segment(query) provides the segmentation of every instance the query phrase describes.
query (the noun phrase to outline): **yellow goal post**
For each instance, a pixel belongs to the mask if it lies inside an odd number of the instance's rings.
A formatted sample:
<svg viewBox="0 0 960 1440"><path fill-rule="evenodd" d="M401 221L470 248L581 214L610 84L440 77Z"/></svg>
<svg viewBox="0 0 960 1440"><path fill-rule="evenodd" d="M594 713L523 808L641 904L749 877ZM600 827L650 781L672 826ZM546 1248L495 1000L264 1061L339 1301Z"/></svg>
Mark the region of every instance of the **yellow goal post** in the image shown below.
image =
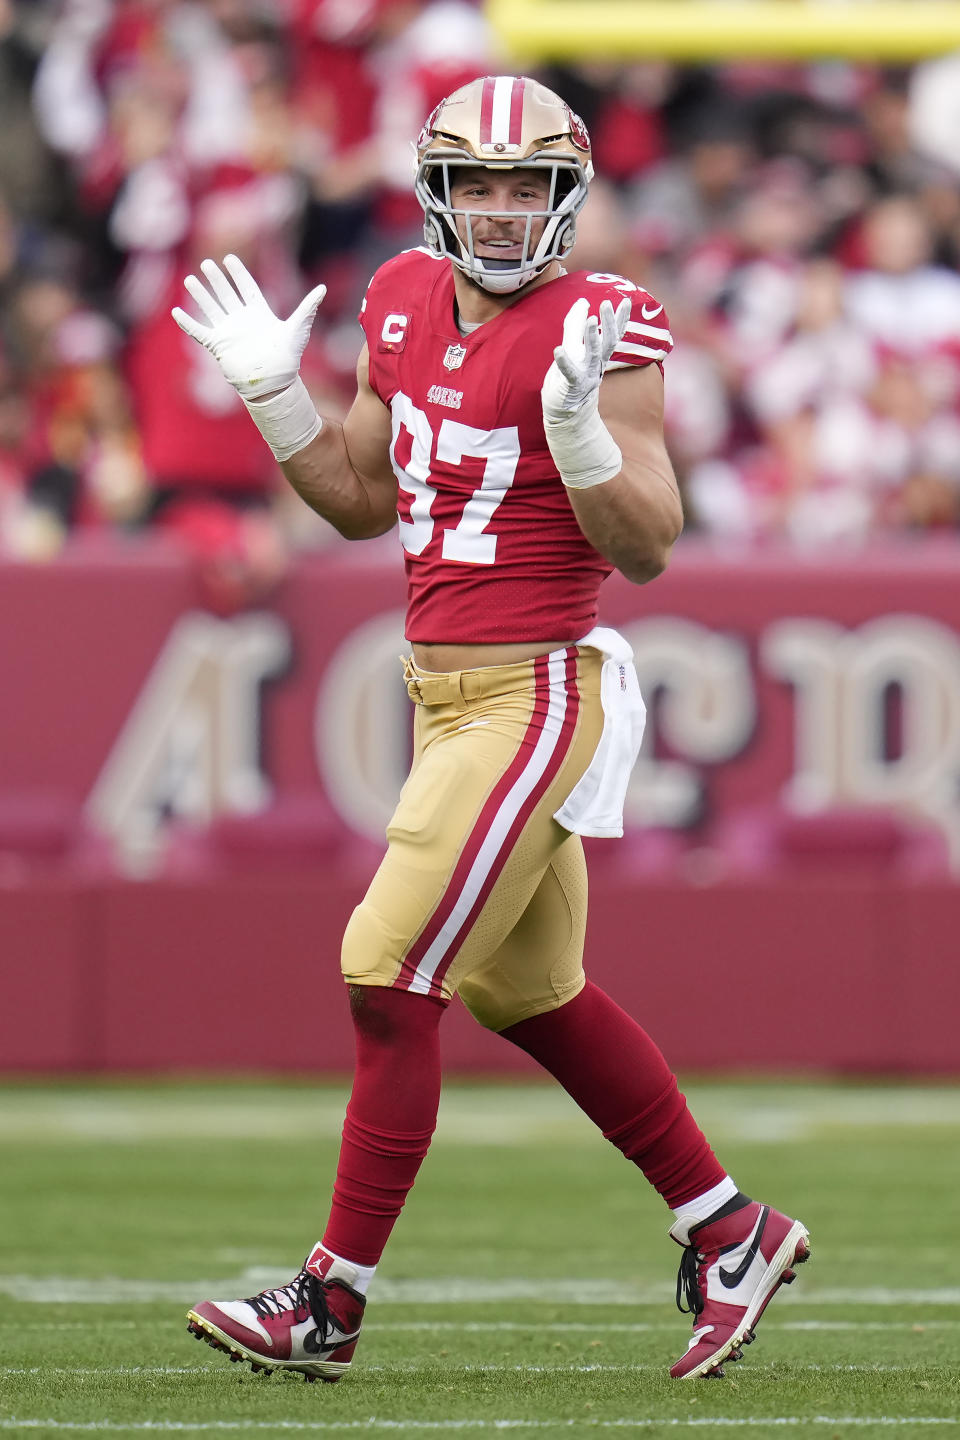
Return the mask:
<svg viewBox="0 0 960 1440"><path fill-rule="evenodd" d="M646 58L693 62L771 58L803 61L831 58L905 64L960 48L960 3L956 0L806 0L654 0L487 0L486 12L510 61L628 61Z"/></svg>

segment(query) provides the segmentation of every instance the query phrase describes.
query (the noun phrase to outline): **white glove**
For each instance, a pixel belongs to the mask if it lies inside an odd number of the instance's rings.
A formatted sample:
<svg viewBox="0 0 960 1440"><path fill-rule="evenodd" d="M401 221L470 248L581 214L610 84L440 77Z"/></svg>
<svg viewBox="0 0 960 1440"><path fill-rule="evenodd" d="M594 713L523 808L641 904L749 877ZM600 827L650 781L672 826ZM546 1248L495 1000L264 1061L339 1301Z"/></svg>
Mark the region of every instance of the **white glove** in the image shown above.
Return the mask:
<svg viewBox="0 0 960 1440"><path fill-rule="evenodd" d="M184 285L210 323L203 324L176 306L170 313L180 328L214 356L225 378L235 388L279 461L287 459L317 435L322 423L299 376L299 367L317 309L327 291L323 284L312 289L288 319L282 321L272 312L258 285L239 258L228 254L222 262L235 283L235 288L212 259L203 260L200 267L208 283L209 289L194 275L187 275Z"/></svg>
<svg viewBox="0 0 960 1440"><path fill-rule="evenodd" d="M541 391L542 404L545 418L559 420L574 413L592 397L595 402L606 364L624 335L631 311L630 301L625 298L615 310L609 299L601 301L599 319L589 315L589 299L582 297L572 305L564 320L562 342L554 351L554 360L546 374Z"/></svg>
<svg viewBox="0 0 960 1440"><path fill-rule="evenodd" d="M623 455L598 414L599 389L606 365L624 335L631 311L630 300L624 299L615 310L609 299L601 302L599 319L589 315L589 300L582 296L572 305L564 320L562 342L554 351L554 359L545 376L541 391L545 436L564 485L579 490L603 483L621 472Z"/></svg>

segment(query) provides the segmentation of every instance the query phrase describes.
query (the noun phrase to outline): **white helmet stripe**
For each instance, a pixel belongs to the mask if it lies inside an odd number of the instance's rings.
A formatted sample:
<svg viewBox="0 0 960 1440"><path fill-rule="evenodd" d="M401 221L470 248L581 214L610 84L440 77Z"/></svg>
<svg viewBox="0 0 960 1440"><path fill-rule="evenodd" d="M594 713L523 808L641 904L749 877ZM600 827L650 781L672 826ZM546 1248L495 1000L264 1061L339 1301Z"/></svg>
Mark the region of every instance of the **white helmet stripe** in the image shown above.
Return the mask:
<svg viewBox="0 0 960 1440"><path fill-rule="evenodd" d="M491 127L491 143L510 143L510 134L511 102L513 91L514 81L505 77L497 77L494 88Z"/></svg>

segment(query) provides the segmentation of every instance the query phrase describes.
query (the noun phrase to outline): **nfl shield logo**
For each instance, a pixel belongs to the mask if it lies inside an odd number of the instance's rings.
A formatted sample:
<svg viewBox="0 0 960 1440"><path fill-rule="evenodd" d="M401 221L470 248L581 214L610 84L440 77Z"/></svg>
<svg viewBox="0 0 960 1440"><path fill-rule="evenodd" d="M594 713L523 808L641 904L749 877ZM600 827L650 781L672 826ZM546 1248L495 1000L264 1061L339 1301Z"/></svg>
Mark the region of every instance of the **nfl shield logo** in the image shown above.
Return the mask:
<svg viewBox="0 0 960 1440"><path fill-rule="evenodd" d="M465 347L457 344L453 344L448 347L443 362L446 368L451 371L460 367L464 360L467 353Z"/></svg>

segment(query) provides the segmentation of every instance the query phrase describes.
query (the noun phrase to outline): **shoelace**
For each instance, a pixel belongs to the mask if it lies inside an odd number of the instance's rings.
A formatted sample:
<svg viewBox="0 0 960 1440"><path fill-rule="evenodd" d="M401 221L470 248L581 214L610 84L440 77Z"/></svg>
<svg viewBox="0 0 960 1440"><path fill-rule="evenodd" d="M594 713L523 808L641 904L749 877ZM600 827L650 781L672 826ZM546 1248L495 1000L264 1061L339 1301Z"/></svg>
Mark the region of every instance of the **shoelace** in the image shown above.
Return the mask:
<svg viewBox="0 0 960 1440"><path fill-rule="evenodd" d="M705 1309L705 1300L699 1284L698 1273L700 1257L695 1246L689 1246L683 1250L677 1277L676 1302L679 1312L698 1316ZM686 1299L686 1306L681 1302Z"/></svg>
<svg viewBox="0 0 960 1440"><path fill-rule="evenodd" d="M243 1302L249 1304L260 1318L267 1319L281 1314L286 1310L308 1309L319 1329L321 1345L334 1330L334 1322L327 1304L324 1285L304 1269L288 1284L247 1299Z"/></svg>

